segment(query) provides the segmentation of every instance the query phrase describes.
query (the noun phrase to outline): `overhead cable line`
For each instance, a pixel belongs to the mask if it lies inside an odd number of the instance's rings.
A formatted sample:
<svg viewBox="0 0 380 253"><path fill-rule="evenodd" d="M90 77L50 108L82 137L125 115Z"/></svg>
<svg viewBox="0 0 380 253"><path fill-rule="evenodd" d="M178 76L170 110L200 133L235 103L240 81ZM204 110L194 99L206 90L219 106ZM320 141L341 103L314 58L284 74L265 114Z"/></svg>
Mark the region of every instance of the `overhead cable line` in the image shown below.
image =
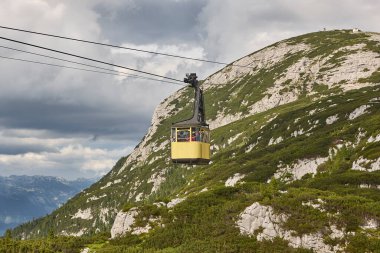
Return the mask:
<svg viewBox="0 0 380 253"><path fill-rule="evenodd" d="M121 74L107 72L103 71L99 71L87 69L80 68L68 66L61 65L43 62L30 60L23 59L10 57L2 56L0 54L0 58L18 61L24 62L37 64L51 66L69 69L81 70L82 71L98 73L103 74L118 76L129 76L128 74L124 74L120 73ZM150 78L150 80L156 81L173 84L183 86L181 84L173 82L160 80L158 79L154 79Z"/></svg>
<svg viewBox="0 0 380 253"><path fill-rule="evenodd" d="M57 60L72 63L89 67L108 71L118 73L124 74L127 76L138 78L146 79L156 81L163 81L163 80L151 78L134 74L129 73L101 67L93 65L83 63L69 60L42 54L28 51L0 45L0 48L3 48L11 50L39 56L43 57ZM303 71L287 71L287 73L299 74L308 72L316 74L319 71L315 72L310 72L310 70L307 70ZM367 59L367 57L357 57L354 59ZM352 71L347 71L345 72L339 72L342 73L352 73Z"/></svg>
<svg viewBox="0 0 380 253"><path fill-rule="evenodd" d="M120 68L130 70L136 72L161 78L183 83L183 81L178 79L168 77L144 71L131 68L115 64L102 61L82 56L66 52L53 49L36 45L34 44L24 42L3 37L0 37L0 39L1 39L21 44L46 50L75 57L95 62Z"/></svg>
<svg viewBox="0 0 380 253"><path fill-rule="evenodd" d="M51 66L65 68L78 70L92 72L106 74L115 75L119 75L115 73L106 72L104 72L93 70L85 69L73 67L48 63L36 61L23 59L11 57L1 56L0 54L0 58L12 60L25 62L38 64Z"/></svg>
<svg viewBox="0 0 380 253"><path fill-rule="evenodd" d="M23 59L15 58L10 57L0 56L0 58L9 59L19 61L34 63L44 65L59 67L70 69L80 70L90 72L105 74L119 76L123 76L135 78L139 78L151 80L160 82L173 84L181 86L188 86L186 85L182 85L178 83L169 81L151 78L130 74L123 72L116 71L109 69L104 69L115 73L106 72L102 71L98 71L74 67L54 64L42 62ZM303 73L307 73L302 71L303 72L287 72L290 73L296 73L298 74ZM342 73L355 73L351 71L347 71L345 72L339 72ZM213 85L219 85L216 83L209 83ZM92 66L92 67L97 68L96 66ZM86 66L90 66L92 65L88 65ZM312 73L314 74L318 73L316 72L317 73ZM99 68L102 69L104 68Z"/></svg>
<svg viewBox="0 0 380 253"><path fill-rule="evenodd" d="M99 69L122 74L127 77L138 78L150 80L163 82L168 83L179 84L177 83L171 82L153 78L142 76L128 73L115 70L111 69L103 68L101 67L83 63L69 60L51 56L37 53L31 52L24 50L13 48L5 46L0 46L0 48L3 48L28 54L35 55L43 57L61 61L66 62L72 63L88 67Z"/></svg>
<svg viewBox="0 0 380 253"><path fill-rule="evenodd" d="M91 65L85 64L80 63L63 59L43 55L22 50L9 48L9 47L0 46L0 48L5 48L23 52L38 55L43 56L54 59L70 62L94 68L102 69L110 72L91 70L92 69L86 69L68 66L49 63L37 61L23 59L10 57L0 56L0 58L7 59L24 62L50 66L59 67L69 69L79 70L89 72L118 76L123 76L135 78L139 78L146 79L159 82L173 84L181 86L185 86L187 85L182 85L176 82L174 82L163 80L157 79L141 76L131 74L124 72L117 71L110 69L103 68ZM290 73L296 73L298 74L303 73L307 73L303 71L299 71L301 72L287 72ZM354 73L351 71L347 71L345 72L341 72L344 73ZM216 83L207 83L212 85L216 85ZM312 73L316 75L317 72ZM113 73L109 73L111 72L115 72Z"/></svg>
<svg viewBox="0 0 380 253"><path fill-rule="evenodd" d="M251 66L243 65L239 65L228 63L216 61L209 60L205 59L195 58L183 56L171 54L146 50L129 47L120 46L104 43L97 42L86 40L69 37L56 35L45 33L37 32L29 30L20 29L11 27L4 26L0 26L0 28L10 30L17 31L34 34L51 37L62 39L70 40L80 42L104 46L115 48L123 49L127 50L140 52L152 54L165 56L195 61L210 63L227 66L227 65L245 68L252 68Z"/></svg>

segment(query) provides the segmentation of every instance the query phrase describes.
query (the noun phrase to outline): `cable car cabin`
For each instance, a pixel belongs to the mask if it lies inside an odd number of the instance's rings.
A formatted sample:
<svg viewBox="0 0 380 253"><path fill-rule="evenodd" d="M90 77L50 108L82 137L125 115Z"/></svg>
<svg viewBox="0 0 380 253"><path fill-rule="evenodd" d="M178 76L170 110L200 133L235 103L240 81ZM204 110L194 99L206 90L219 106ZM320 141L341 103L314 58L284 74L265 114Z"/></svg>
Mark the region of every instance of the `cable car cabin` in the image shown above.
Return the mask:
<svg viewBox="0 0 380 253"><path fill-rule="evenodd" d="M186 75L184 82L190 84L195 91L194 108L192 118L172 124L171 131L171 158L174 163L197 164L208 164L210 161L210 132L205 120L205 115L203 93L197 80L197 77L195 73L191 73Z"/></svg>
<svg viewBox="0 0 380 253"><path fill-rule="evenodd" d="M208 164L210 161L210 134L208 126L177 126L173 125L171 129L171 158L174 163L199 164Z"/></svg>

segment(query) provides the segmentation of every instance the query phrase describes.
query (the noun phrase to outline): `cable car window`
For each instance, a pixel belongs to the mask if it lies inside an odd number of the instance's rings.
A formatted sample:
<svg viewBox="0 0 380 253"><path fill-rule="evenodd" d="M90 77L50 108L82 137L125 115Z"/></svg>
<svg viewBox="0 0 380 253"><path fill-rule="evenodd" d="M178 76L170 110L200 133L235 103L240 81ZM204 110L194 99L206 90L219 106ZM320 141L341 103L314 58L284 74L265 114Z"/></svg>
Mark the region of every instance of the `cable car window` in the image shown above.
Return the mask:
<svg viewBox="0 0 380 253"><path fill-rule="evenodd" d="M191 130L191 141L199 141L197 142L201 141L200 132L200 128L198 128L192 127Z"/></svg>
<svg viewBox="0 0 380 253"><path fill-rule="evenodd" d="M200 134L201 132L199 128L197 128L196 131L196 141L199 141L197 142L201 141L201 135Z"/></svg>
<svg viewBox="0 0 380 253"><path fill-rule="evenodd" d="M177 132L177 141L180 142L186 142L190 141L190 129L178 129Z"/></svg>

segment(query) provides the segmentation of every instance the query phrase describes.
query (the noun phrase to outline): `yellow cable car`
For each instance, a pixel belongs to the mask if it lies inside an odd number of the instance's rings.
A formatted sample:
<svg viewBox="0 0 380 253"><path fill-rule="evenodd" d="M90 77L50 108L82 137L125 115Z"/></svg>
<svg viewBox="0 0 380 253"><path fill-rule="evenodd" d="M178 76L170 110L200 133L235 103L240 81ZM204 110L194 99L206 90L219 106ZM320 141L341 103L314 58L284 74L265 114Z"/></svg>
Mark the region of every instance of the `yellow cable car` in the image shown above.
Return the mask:
<svg viewBox="0 0 380 253"><path fill-rule="evenodd" d="M198 83L196 73L188 74L184 81L186 83L190 83L195 90L195 97L193 117L187 120L179 122L173 124L171 130L171 158L174 163L195 164L208 164L210 161L210 135L209 126L205 123L204 103L202 90L200 88Z"/></svg>
<svg viewBox="0 0 380 253"><path fill-rule="evenodd" d="M173 163L205 164L208 164L210 160L210 151L209 134L209 130L208 126L199 126L177 125L172 127L172 132L171 139L172 137L171 148L171 155Z"/></svg>

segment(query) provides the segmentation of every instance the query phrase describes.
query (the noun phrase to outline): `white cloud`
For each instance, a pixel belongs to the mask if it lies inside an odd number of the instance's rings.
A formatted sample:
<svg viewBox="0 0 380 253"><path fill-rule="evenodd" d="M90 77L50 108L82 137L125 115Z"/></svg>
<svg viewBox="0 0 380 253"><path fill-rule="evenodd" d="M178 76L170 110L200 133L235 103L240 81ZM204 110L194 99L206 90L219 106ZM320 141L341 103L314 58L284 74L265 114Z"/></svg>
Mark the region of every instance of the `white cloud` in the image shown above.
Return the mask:
<svg viewBox="0 0 380 253"><path fill-rule="evenodd" d="M0 141L1 145L7 146L11 146L16 144L29 145L42 145L46 147L54 148L60 145L71 143L75 139L69 138L50 138L41 134L43 133L47 134L46 131L35 130L15 129L11 129L13 130L0 131Z"/></svg>
<svg viewBox="0 0 380 253"><path fill-rule="evenodd" d="M260 0L239 0L235 1L223 0L218 1L208 1L207 5L202 11L199 18L200 24L206 35L204 39L205 50L209 55L209 57L216 57L220 60L233 60L240 56L243 56L279 40L305 33L318 31L324 28L331 29L353 28L358 27L363 30L378 31L378 25L380 18L376 11L380 8L380 2L375 0L354 1L354 0L323 1L311 0L276 0L272 1Z"/></svg>
<svg viewBox="0 0 380 253"><path fill-rule="evenodd" d="M0 155L0 168L2 168L2 175L20 175L25 174L29 175L43 173L49 175L63 176L67 178L86 177L92 177L102 175L109 171L119 158L131 151L132 147L109 150L105 149L87 147L80 145L68 145L61 148L56 152L29 153L13 155Z"/></svg>
<svg viewBox="0 0 380 253"><path fill-rule="evenodd" d="M4 223L6 224L10 224L14 222L17 222L17 220L15 220L10 216L5 216Z"/></svg>
<svg viewBox="0 0 380 253"><path fill-rule="evenodd" d="M102 174L110 170L119 158L128 154L149 123L151 113L159 101L179 87L134 79L120 80L112 76L34 65L6 60L0 60L0 99L4 104L0 110L0 175L21 174L44 174L68 177L87 176L92 177L96 174ZM0 24L9 26L95 41L108 42L102 36L97 13L94 8L98 1L5 0L0 3ZM108 48L11 31L1 30L1 36L6 37L119 64L165 74L176 70L178 64L160 64L157 56L155 64L150 67L140 59L125 60L113 52ZM53 61L0 48L0 55L51 62ZM0 45L8 46L69 59L68 57L0 40ZM118 7L120 1L112 1L110 7ZM89 141L91 135L101 136L95 141ZM156 71L155 66L160 66L162 70ZM114 135L121 137L115 139Z"/></svg>
<svg viewBox="0 0 380 253"><path fill-rule="evenodd" d="M89 171L93 171L96 173L104 174L109 171L110 167L111 169L115 163L115 160L107 159L103 160L88 160L85 162L83 164L81 168L82 170Z"/></svg>

